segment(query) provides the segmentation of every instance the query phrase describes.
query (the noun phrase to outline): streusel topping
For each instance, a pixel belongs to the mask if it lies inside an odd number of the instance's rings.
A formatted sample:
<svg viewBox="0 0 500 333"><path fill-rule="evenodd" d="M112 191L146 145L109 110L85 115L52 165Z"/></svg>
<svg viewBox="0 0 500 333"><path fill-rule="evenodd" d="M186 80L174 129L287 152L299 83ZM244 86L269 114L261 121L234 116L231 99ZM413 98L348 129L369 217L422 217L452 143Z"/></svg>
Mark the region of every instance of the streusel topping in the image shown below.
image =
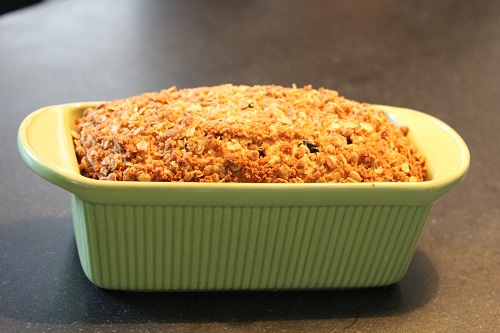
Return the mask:
<svg viewBox="0 0 500 333"><path fill-rule="evenodd" d="M75 128L72 132L81 175L95 179L119 181L196 182L255 182L278 183L329 182L410 182L423 181L425 177L425 160L407 138L408 128L396 126L387 119L384 112L371 105L346 99L333 90L311 87L251 86L226 84L218 86L183 89L174 88L113 101L85 110L83 117L77 120Z"/></svg>

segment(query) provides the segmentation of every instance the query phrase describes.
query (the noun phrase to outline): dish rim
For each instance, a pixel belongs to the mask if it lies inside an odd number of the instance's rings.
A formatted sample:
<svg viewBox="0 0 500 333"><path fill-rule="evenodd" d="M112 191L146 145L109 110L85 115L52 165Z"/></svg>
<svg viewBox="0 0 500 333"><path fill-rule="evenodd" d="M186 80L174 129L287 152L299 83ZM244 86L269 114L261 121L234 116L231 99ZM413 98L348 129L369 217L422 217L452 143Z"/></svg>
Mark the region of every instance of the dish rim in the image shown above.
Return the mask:
<svg viewBox="0 0 500 333"><path fill-rule="evenodd" d="M55 184L77 195L81 192L109 190L116 191L138 191L142 193L146 190L159 189L164 189L198 192L209 190L213 192L222 192L230 190L259 191L291 191L295 193L299 191L309 192L313 190L328 191L354 191L378 189L382 191L398 190L403 192L414 191L429 191L439 190L435 196L439 197L460 182L465 176L468 170L470 162L470 154L466 144L457 132L444 122L430 115L411 109L382 105L373 105L383 110L390 120L397 123L404 114L410 119L414 118L426 122L439 129L450 139L460 156L456 156L456 167L454 173L439 173L430 179L420 182L372 182L350 183L209 183L183 182L159 182L105 181L92 179L81 175L77 170L76 154L70 157L71 161L63 155L74 149L71 131L68 127L72 118L70 113L81 112L86 108L95 106L104 102L96 101L64 104L48 106L37 110L27 116L20 125L18 135L18 148L23 159L30 168L42 177ZM51 161L38 150L42 146L39 142L41 133L34 135L31 131L48 113L52 113L52 117L58 121L55 136L47 140L52 144L65 148L66 152L57 151L59 161L66 159L66 165L60 165L56 162ZM420 151L419 141L411 139ZM426 155L426 162L432 162ZM409 125L411 135L413 126Z"/></svg>

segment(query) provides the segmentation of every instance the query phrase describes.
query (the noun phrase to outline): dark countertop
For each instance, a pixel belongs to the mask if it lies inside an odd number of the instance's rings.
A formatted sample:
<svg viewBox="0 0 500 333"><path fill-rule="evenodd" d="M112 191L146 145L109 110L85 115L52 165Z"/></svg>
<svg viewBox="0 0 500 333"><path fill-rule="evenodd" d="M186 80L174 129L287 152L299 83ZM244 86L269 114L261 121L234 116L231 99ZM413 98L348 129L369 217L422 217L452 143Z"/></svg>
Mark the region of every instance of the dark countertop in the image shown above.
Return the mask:
<svg viewBox="0 0 500 333"><path fill-rule="evenodd" d="M276 332L496 332L500 326L500 242L499 176L500 1L230 1L63 1L51 0L0 16L0 190L0 332L126 331L131 332L181 331ZM35 175L23 164L16 147L16 131L23 118L39 107L69 102L114 99L174 86L181 88L224 83L306 85L335 89L350 99L417 109L440 118L461 134L471 150L471 168L464 182L434 204L406 276L391 287L355 290L276 292L138 293L104 291L90 284L79 264L72 227L69 194Z"/></svg>

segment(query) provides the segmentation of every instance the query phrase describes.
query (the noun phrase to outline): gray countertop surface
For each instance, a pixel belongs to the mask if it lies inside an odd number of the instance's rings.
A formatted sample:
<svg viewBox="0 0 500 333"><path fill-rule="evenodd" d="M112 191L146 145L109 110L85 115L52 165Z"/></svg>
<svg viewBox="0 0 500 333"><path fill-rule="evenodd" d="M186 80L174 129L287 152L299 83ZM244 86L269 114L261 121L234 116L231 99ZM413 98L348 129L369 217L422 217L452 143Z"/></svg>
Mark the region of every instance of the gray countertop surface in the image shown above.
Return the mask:
<svg viewBox="0 0 500 333"><path fill-rule="evenodd" d="M0 332L421 332L497 332L500 325L500 172L499 130L500 116L500 1L280 1L138 1L100 1L52 0L0 15L0 269ZM17 130L24 117L42 106L81 101L117 99L174 86L179 88L212 85L223 83L250 84L309 85L334 89L346 97L367 102L413 108L435 116L453 127L464 138L471 152L471 167L464 182L434 204L405 277L393 286L372 289L262 292L144 293L105 291L95 286L83 275L74 240L69 193L36 176L21 160L16 145Z"/></svg>

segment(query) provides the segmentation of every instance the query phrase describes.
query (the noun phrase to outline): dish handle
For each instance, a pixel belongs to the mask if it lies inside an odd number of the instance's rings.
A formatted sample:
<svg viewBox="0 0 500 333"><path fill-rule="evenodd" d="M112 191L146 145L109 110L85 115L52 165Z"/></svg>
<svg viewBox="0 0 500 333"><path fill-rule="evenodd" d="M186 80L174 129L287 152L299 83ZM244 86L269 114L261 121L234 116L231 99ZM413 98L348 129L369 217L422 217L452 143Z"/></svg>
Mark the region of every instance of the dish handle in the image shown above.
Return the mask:
<svg viewBox="0 0 500 333"><path fill-rule="evenodd" d="M17 143L20 154L25 163L36 173L46 180L71 192L74 192L75 188L79 186L75 176L80 172L74 173L78 168L76 157L74 153L73 140L69 130L77 117L80 116L83 110L91 105L91 103L80 103L76 104L51 106L37 110L26 117L21 124L18 131ZM72 159L67 156L74 156Z"/></svg>

